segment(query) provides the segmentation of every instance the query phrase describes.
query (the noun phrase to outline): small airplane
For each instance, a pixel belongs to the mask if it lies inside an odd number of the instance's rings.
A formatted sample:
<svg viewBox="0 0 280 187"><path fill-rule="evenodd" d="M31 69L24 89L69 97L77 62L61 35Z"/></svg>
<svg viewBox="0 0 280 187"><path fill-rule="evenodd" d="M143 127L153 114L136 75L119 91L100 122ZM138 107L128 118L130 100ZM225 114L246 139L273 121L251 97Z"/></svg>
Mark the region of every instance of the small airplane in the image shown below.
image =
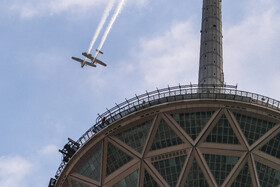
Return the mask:
<svg viewBox="0 0 280 187"><path fill-rule="evenodd" d="M103 52L97 49L96 50L97 52L96 57L94 57L90 54L89 54L85 52L81 54L87 58L89 58L92 62L93 65L95 62L100 64L101 65L105 66L105 67L108 65L103 62L97 59L97 55L100 53L101 54L103 54Z"/></svg>
<svg viewBox="0 0 280 187"><path fill-rule="evenodd" d="M83 69L84 65L88 65L94 67L95 67L97 66L93 63L99 63L101 65L106 66L108 65L103 62L97 59L97 57L99 53L103 54L103 52L97 49L96 48L97 54L96 52L96 57L93 57L92 54L85 52L84 52L81 54L92 61L90 62L86 61L86 59L84 60L81 59L76 57L72 57L72 59L81 63L81 66Z"/></svg>
<svg viewBox="0 0 280 187"><path fill-rule="evenodd" d="M94 67L96 67L96 65L90 62L80 59L81 58L72 57L72 59L81 63L81 67L85 66L83 65L88 65Z"/></svg>

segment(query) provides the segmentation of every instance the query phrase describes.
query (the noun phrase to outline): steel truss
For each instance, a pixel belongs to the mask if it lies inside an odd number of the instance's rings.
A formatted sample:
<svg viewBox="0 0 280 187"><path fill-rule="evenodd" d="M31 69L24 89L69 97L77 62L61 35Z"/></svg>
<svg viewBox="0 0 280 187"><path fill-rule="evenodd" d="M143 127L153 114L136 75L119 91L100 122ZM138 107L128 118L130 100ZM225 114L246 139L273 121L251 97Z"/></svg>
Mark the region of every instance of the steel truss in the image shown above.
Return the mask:
<svg viewBox="0 0 280 187"><path fill-rule="evenodd" d="M248 164L251 179L253 186L260 186L258 175L255 162L256 161L276 170L279 170L280 166L280 159L277 158L260 151L260 148L280 133L280 124L277 124L254 143L249 145L233 113L229 109L221 108L216 111L194 141L169 114L164 112L154 115L152 124L149 132L142 152L139 153L125 143L120 140L115 136L117 132L105 137L101 140L102 148L102 158L101 181L96 181L76 173L70 173L66 181L68 186L72 187L71 181L74 180L90 186L112 186L138 169L138 186L143 186L145 170L152 176L159 186L169 186L168 184L152 163L156 160L160 160L161 157L168 158L172 158L172 155L186 155L186 159L177 182L176 187L180 187L184 186L194 160L195 159L203 173L204 176L210 186L218 186L218 185L203 155L204 154L210 154L228 156L238 156L239 160L228 175L221 186L231 186L245 165ZM230 125L238 139L239 143L238 145L214 143L206 143L205 140L215 126L222 115L225 115L228 120ZM164 120L168 125L182 140L183 144L151 151L151 146L161 120ZM111 174L106 177L106 171L107 149L108 143L110 143L131 157L132 157L132 160L121 167ZM88 147L94 146L93 144Z"/></svg>

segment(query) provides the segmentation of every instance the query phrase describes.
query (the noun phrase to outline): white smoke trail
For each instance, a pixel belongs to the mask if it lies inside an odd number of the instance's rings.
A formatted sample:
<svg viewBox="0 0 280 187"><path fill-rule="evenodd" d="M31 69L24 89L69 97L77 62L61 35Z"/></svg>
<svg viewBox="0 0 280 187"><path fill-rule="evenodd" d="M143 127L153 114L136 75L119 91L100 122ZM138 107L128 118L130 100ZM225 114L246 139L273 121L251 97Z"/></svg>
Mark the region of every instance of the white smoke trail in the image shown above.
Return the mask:
<svg viewBox="0 0 280 187"><path fill-rule="evenodd" d="M95 42L100 32L104 25L105 21L106 21L113 6L114 2L114 0L110 0L107 5L105 9L99 24L95 33L93 37L88 50L88 54L90 53Z"/></svg>
<svg viewBox="0 0 280 187"><path fill-rule="evenodd" d="M107 37L110 30L111 30L112 26L121 10L125 1L126 0L120 0L120 1L116 10L110 21L106 30L107 31L105 31L100 44L94 58L96 58L104 43Z"/></svg>
<svg viewBox="0 0 280 187"><path fill-rule="evenodd" d="M114 0L110 0L107 5L103 13L102 17L95 33L90 44L87 54L90 54L94 44L96 40L108 17L110 12L111 11L114 4ZM87 56L86 58L85 56L83 64L85 64L86 59L87 61Z"/></svg>

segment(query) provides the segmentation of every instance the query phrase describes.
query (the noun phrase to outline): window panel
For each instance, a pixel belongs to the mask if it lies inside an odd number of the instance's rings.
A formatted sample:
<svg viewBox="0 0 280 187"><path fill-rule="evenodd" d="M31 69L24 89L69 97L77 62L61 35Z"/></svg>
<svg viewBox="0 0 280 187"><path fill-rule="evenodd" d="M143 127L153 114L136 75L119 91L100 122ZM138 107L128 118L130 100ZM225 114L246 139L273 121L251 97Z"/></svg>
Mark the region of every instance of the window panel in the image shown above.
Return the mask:
<svg viewBox="0 0 280 187"><path fill-rule="evenodd" d="M208 166L212 173L215 178L218 185L222 185L223 182L228 175L231 171L238 161L239 157L231 156L214 155L208 154L204 154L204 157L208 165Z"/></svg>
<svg viewBox="0 0 280 187"><path fill-rule="evenodd" d="M236 178L231 186L232 187L252 187L252 183L250 174L248 164L247 162L244 167Z"/></svg>
<svg viewBox="0 0 280 187"><path fill-rule="evenodd" d="M214 113L214 111L209 111L211 112L201 112L185 113L171 114L171 115L174 119L185 131L194 141L198 135Z"/></svg>
<svg viewBox="0 0 280 187"><path fill-rule="evenodd" d="M152 121L147 121L149 122L141 123L140 125L136 126L118 134L117 137L128 145L136 150L140 153L142 152L143 147L145 143L151 126Z"/></svg>
<svg viewBox="0 0 280 187"><path fill-rule="evenodd" d="M114 187L137 187L138 175L138 171L136 171L134 172L117 183L112 186Z"/></svg>
<svg viewBox="0 0 280 187"><path fill-rule="evenodd" d="M192 166L188 175L188 178L184 186L187 187L209 187L209 186L206 179L203 174L203 173L198 164L196 160L197 159L194 159L192 165Z"/></svg>
<svg viewBox="0 0 280 187"><path fill-rule="evenodd" d="M129 162L132 158L124 153L124 152L119 149L110 143L108 143L107 163L106 171L107 175L108 175L112 173L116 170L124 165Z"/></svg>
<svg viewBox="0 0 280 187"><path fill-rule="evenodd" d="M152 163L166 181L171 187L176 186L177 181L182 169L184 163L186 158L186 156L179 156L181 157L176 157L164 160L159 161Z"/></svg>
<svg viewBox="0 0 280 187"><path fill-rule="evenodd" d="M101 145L98 146L98 147L88 159L78 168L76 172L82 175L93 179L97 181L100 181L100 176L101 158Z"/></svg>
<svg viewBox="0 0 280 187"><path fill-rule="evenodd" d="M158 184L156 182L149 173L145 170L144 182L143 186L146 187L158 187Z"/></svg>
<svg viewBox="0 0 280 187"><path fill-rule="evenodd" d="M275 123L264 120L251 117L247 115L237 114L239 113L234 113L236 119L239 124L239 125L249 144L251 145L268 131L275 126Z"/></svg>
<svg viewBox="0 0 280 187"><path fill-rule="evenodd" d="M183 142L178 136L168 125L164 120L161 120L161 121L157 130L157 132L154 138L151 148L151 150L155 150L160 149L167 147L178 145L183 143Z"/></svg>
<svg viewBox="0 0 280 187"><path fill-rule="evenodd" d="M230 125L230 124L225 115L222 115L221 119L219 120L211 132L206 139L206 142L217 143L234 144L239 144L237 137L234 132Z"/></svg>
<svg viewBox="0 0 280 187"><path fill-rule="evenodd" d="M258 162L256 162L256 166L259 177L260 184L262 187L279 186L280 182L280 167L278 172L277 170L276 170L260 163Z"/></svg>
<svg viewBox="0 0 280 187"><path fill-rule="evenodd" d="M271 155L280 159L280 132L277 136L272 139L265 145L261 148L261 152L262 151L266 153Z"/></svg>

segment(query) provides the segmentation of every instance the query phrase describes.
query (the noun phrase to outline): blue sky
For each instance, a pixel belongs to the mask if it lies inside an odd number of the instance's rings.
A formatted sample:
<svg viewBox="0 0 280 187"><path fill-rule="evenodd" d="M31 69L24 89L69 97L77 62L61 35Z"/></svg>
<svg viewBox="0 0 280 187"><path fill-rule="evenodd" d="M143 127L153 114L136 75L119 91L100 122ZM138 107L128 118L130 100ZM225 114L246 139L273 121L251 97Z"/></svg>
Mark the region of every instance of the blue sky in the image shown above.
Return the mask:
<svg viewBox="0 0 280 187"><path fill-rule="evenodd" d="M0 154L0 186L10 187L47 186L50 177L53 177L60 163L61 155L57 150L63 147L69 137L76 140L94 123L98 113L102 113L109 108L137 94L173 85L197 83L200 35L200 27L202 0L127 0L111 31L102 49L104 53L100 58L109 65L105 68L100 66L96 68L86 67L82 70L79 64L72 61L71 56L81 57L81 52L87 51L89 44L101 17L107 1L100 0L2 0L0 8L0 52L0 123L1 127L0 136L1 145ZM280 100L280 65L279 61L280 57L280 0L223 0L224 65L225 80L227 84L238 84L240 89L265 95ZM99 45L100 37L95 46Z"/></svg>

